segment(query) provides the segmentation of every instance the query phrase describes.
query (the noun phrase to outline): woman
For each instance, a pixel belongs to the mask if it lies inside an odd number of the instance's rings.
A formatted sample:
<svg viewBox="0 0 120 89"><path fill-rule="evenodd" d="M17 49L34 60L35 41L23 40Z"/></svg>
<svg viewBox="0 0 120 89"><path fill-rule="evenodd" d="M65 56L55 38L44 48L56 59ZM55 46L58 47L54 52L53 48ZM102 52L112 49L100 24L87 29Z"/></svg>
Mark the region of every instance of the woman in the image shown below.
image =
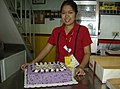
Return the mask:
<svg viewBox="0 0 120 89"><path fill-rule="evenodd" d="M92 43L88 29L84 26L80 25L77 23L76 22L76 18L78 10L77 11L77 6L75 2L71 0L67 0L62 3L60 11L61 13L61 18L63 22L63 25L54 29L49 39L47 44L37 57L30 63L33 63L40 62L50 51L53 47L54 46L56 46L56 61L64 62L64 57L66 56L70 56L68 55L73 54L77 60L80 64L76 69L75 75L84 75L84 68L87 64L89 60L91 54L90 49L90 44ZM20 67L24 70L27 65L28 64L24 64ZM69 52L67 51L70 50ZM66 50L65 48L66 46Z"/></svg>

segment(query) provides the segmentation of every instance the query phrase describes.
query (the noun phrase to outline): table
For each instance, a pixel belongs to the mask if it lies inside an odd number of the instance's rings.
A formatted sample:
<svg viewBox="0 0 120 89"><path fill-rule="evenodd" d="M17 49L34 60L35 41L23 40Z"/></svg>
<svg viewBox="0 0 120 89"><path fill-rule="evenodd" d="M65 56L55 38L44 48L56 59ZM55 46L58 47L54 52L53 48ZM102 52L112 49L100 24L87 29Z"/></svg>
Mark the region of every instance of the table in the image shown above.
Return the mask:
<svg viewBox="0 0 120 89"><path fill-rule="evenodd" d="M106 84L102 84L96 76L95 77L93 73L89 68L87 69L86 70L86 76L82 77L78 77L76 78L78 82L78 84L65 86L53 87L39 88L33 88L36 89L108 89L106 86ZM0 89L24 89L24 72L20 70L18 71L8 79L4 82L2 83L0 83Z"/></svg>

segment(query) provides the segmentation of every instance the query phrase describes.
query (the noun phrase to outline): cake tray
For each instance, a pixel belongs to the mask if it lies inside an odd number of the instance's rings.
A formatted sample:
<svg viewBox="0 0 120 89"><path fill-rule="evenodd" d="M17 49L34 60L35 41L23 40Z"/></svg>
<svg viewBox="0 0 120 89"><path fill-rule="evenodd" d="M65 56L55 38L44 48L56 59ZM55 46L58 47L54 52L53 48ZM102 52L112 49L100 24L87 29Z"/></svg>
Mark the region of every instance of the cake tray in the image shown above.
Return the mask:
<svg viewBox="0 0 120 89"><path fill-rule="evenodd" d="M27 77L25 76L27 76L26 71L25 69L24 80L24 88L34 88L47 87L58 86L69 85L78 84L78 83L73 77L72 81L62 83L58 83L44 84L27 84L27 80L26 82Z"/></svg>

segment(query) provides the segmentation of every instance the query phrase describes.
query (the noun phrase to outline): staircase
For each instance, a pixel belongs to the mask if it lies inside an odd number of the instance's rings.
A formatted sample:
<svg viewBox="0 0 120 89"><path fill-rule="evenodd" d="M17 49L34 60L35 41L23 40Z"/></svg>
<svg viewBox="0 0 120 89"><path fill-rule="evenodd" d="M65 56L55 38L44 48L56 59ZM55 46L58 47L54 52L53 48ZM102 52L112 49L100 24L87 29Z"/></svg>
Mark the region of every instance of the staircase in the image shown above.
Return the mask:
<svg viewBox="0 0 120 89"><path fill-rule="evenodd" d="M34 32L31 31L31 25L31 21L33 21L35 20L32 20L31 16L33 16L33 14L31 6L32 5L31 2L33 0L3 0L3 1L5 4L12 19L17 29L14 30L18 30L18 34L19 33L22 40L23 40L23 45L24 43L27 53L28 59L33 59L35 56L34 52L35 50L35 37ZM35 22L32 22L33 23Z"/></svg>

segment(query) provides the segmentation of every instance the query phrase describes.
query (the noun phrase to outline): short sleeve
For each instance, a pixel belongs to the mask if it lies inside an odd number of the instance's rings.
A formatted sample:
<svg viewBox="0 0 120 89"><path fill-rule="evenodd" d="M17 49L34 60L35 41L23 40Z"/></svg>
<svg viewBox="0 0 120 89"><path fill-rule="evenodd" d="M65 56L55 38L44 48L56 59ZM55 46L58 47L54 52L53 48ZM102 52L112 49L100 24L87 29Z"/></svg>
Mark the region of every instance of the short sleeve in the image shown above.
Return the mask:
<svg viewBox="0 0 120 89"><path fill-rule="evenodd" d="M48 40L48 44L49 43L55 46L57 42L57 39L59 30L60 29L57 28L53 29L52 33L49 38Z"/></svg>
<svg viewBox="0 0 120 89"><path fill-rule="evenodd" d="M83 47L90 45L92 42L90 35L90 34L87 28L85 26L84 31L83 36L84 34L83 39Z"/></svg>

